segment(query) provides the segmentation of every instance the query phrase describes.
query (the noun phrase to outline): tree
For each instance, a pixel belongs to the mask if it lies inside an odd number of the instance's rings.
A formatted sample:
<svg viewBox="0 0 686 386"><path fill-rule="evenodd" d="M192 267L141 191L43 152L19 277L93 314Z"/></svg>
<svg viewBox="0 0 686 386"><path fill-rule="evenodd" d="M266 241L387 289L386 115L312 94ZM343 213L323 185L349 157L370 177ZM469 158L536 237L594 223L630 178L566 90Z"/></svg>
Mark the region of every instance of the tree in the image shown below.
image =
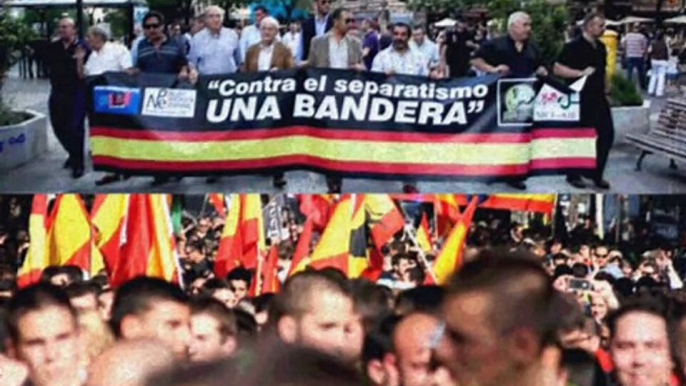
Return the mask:
<svg viewBox="0 0 686 386"><path fill-rule="evenodd" d="M34 36L34 32L21 21L12 17L6 12L0 9L0 126L14 123L21 120L21 115L15 114L10 111L8 107L4 105L2 97L2 88L6 74L10 69L21 57L21 52L26 49L28 43Z"/></svg>
<svg viewBox="0 0 686 386"><path fill-rule="evenodd" d="M272 0L272 2L276 2L281 4L284 9L286 22L289 23L293 20L293 14L294 10L298 9L307 10L311 9L313 2L312 0L290 0L276 1Z"/></svg>

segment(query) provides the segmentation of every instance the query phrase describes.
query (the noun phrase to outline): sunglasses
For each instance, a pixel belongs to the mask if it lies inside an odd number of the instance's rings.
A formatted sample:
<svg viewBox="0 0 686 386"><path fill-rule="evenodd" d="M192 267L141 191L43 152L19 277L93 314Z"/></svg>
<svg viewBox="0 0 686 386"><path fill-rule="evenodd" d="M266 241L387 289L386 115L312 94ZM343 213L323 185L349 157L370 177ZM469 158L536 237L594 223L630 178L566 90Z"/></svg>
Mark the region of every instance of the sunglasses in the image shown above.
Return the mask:
<svg viewBox="0 0 686 386"><path fill-rule="evenodd" d="M144 29L156 29L160 27L162 25L160 24L148 24L144 26Z"/></svg>

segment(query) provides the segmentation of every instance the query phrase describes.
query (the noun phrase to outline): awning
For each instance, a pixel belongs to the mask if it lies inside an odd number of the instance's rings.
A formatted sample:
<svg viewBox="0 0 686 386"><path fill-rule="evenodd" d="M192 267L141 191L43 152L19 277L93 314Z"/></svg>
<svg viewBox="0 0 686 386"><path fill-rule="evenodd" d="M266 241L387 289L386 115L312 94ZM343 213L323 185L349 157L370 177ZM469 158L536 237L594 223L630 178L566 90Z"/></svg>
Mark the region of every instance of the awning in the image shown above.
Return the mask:
<svg viewBox="0 0 686 386"><path fill-rule="evenodd" d="M76 0L6 0L3 5L9 7L21 7L25 8L40 7L69 7L76 6ZM83 0L83 5L87 7L120 7L128 5L147 5L146 0Z"/></svg>

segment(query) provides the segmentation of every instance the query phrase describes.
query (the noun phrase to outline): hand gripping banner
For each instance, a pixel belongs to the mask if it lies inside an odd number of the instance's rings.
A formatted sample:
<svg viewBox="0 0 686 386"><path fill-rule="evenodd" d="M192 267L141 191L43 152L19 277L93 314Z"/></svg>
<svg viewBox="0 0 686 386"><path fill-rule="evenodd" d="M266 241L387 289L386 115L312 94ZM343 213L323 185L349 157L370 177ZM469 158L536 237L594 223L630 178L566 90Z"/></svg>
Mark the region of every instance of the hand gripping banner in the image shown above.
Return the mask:
<svg viewBox="0 0 686 386"><path fill-rule="evenodd" d="M524 79L505 79L495 76L434 81L426 78L334 70L300 69L280 72L237 74L201 77L196 85L180 82L173 76L150 74L131 76L121 73L110 73L91 79L90 138L95 169L137 175L199 175L268 173L278 170L308 169L346 177L495 180L541 174L564 174L572 171L583 172L596 167L595 130L579 124L579 94L550 80Z"/></svg>

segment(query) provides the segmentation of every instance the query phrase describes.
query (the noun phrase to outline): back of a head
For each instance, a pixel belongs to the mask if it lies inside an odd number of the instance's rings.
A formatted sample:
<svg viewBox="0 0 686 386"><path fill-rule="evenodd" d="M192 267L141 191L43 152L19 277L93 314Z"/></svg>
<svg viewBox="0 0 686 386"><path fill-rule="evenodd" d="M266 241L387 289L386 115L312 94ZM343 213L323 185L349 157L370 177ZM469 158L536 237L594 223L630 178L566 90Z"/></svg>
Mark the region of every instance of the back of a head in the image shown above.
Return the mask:
<svg viewBox="0 0 686 386"><path fill-rule="evenodd" d="M435 286L421 286L408 290L404 291L397 296L396 307L396 311L402 314L407 314L413 312L419 312L434 313L438 311L445 297L445 290L443 287Z"/></svg>
<svg viewBox="0 0 686 386"><path fill-rule="evenodd" d="M208 315L214 318L219 323L219 330L223 337L232 336L236 336L238 333L237 319L235 313L218 300L210 297L203 297L194 299L189 303L192 316L193 315Z"/></svg>
<svg viewBox="0 0 686 386"><path fill-rule="evenodd" d="M362 279L351 282L351 289L357 313L362 316L365 331L369 332L372 328L392 312L390 304L391 299L387 291L367 280Z"/></svg>
<svg viewBox="0 0 686 386"><path fill-rule="evenodd" d="M569 376L568 384L572 384L578 386L604 386L595 383L598 381L598 376L597 372L602 372L597 363L595 358L585 351L581 349L568 349L563 351L562 360L562 367L566 369Z"/></svg>
<svg viewBox="0 0 686 386"><path fill-rule="evenodd" d="M10 301L7 308L8 316L8 321L7 325L10 338L16 342L19 337L19 320L29 313L52 307L58 307L68 311L74 317L74 323L76 323L77 317L76 311L71 305L69 299L63 290L52 285L41 283L20 290Z"/></svg>
<svg viewBox="0 0 686 386"><path fill-rule="evenodd" d="M174 354L157 340L136 340L120 341L97 357L90 367L88 386L143 386L149 377L157 373L171 368L174 363Z"/></svg>
<svg viewBox="0 0 686 386"><path fill-rule="evenodd" d="M500 325L500 328L507 329L523 327L531 329L537 333L541 339L545 340L554 338L555 324L551 319L555 298L555 293L549 276L536 258L526 253L499 251L488 251L483 253L474 261L466 263L452 279L448 288L448 298L465 294L479 293L490 297L492 306L488 315L489 320Z"/></svg>
<svg viewBox="0 0 686 386"><path fill-rule="evenodd" d="M397 315L390 315L382 321L371 331L366 335L363 348L362 355L363 364L366 366L371 360L383 360L384 356L395 351L393 338L393 334L397 325L402 319L402 317Z"/></svg>
<svg viewBox="0 0 686 386"><path fill-rule="evenodd" d="M162 301L167 301L186 304L188 298L181 289L177 286L160 279L148 277L139 277L127 282L118 289L112 307L112 314L110 322L113 330L117 337L121 337L121 323L124 318L129 315L139 315L147 311L156 303Z"/></svg>
<svg viewBox="0 0 686 386"><path fill-rule="evenodd" d="M312 298L314 294L328 293L342 294L345 296L350 297L349 289L345 283L337 280L324 273L316 271L306 271L297 274L288 279L282 288L282 290L276 297L269 317L270 323L277 323L284 316L291 316L295 318L299 318L310 311Z"/></svg>

